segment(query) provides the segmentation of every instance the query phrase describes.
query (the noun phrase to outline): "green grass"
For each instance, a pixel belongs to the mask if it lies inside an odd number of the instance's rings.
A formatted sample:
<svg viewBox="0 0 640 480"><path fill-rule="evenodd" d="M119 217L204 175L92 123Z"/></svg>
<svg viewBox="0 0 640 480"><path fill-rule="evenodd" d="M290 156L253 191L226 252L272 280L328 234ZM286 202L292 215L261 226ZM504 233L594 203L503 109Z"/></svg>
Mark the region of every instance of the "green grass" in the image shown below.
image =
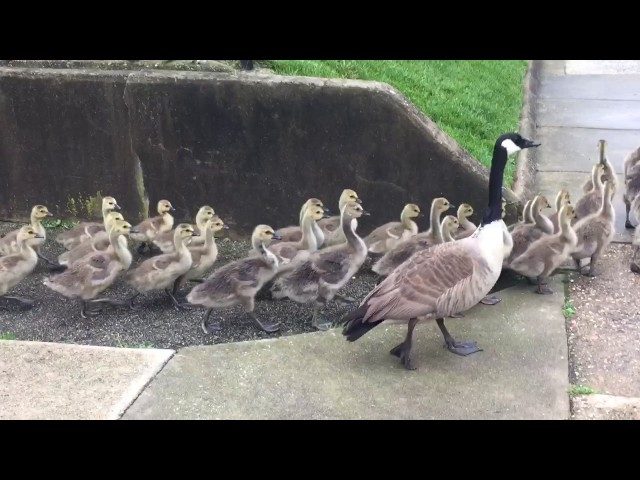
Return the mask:
<svg viewBox="0 0 640 480"><path fill-rule="evenodd" d="M577 313L576 309L571 300L566 300L563 306L563 314L565 318L565 319L569 319Z"/></svg>
<svg viewBox="0 0 640 480"><path fill-rule="evenodd" d="M591 387L583 385L572 385L569 390L569 396L588 395L595 394L599 393L599 392Z"/></svg>
<svg viewBox="0 0 640 480"><path fill-rule="evenodd" d="M118 340L117 343L117 347L124 348L155 348L155 347L151 342L135 343L125 342Z"/></svg>
<svg viewBox="0 0 640 480"><path fill-rule="evenodd" d="M42 225L47 229L55 229L59 228L64 229L70 229L79 223L79 222L75 220L65 219L52 219L50 220L45 220L41 221Z"/></svg>
<svg viewBox="0 0 640 480"><path fill-rule="evenodd" d="M10 332L0 332L0 340L16 340L16 338L17 338L15 334Z"/></svg>
<svg viewBox="0 0 640 480"><path fill-rule="evenodd" d="M402 93L466 150L486 166L490 165L494 141L499 135L507 131L518 131L523 99L523 85L527 67L527 60L294 60L273 60L266 63L278 74L287 75L374 80L390 84ZM505 172L505 184L511 186L516 167L512 156Z"/></svg>

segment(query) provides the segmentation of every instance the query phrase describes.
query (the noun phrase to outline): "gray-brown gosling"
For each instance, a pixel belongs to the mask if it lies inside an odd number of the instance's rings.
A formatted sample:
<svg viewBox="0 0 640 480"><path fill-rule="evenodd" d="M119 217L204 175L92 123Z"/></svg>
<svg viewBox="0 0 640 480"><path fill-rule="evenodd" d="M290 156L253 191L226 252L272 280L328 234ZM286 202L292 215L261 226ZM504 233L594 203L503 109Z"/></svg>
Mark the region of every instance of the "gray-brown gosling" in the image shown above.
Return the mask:
<svg viewBox="0 0 640 480"><path fill-rule="evenodd" d="M346 239L345 235L341 228L341 215L337 215L329 218L318 221L318 226L322 229L325 236L323 247L327 247L344 243ZM346 204L350 202L362 203L362 201L354 190L350 189L344 189L339 198L339 212L341 212ZM357 229L357 220L354 227L354 229Z"/></svg>
<svg viewBox="0 0 640 480"><path fill-rule="evenodd" d="M561 206L559 232L541 237L530 245L525 252L513 260L510 265L510 269L530 279L537 279L537 286L535 292L539 294L550 294L554 292L548 287L548 277L560 266L569 259L577 244L577 235L570 223L576 216L575 209L570 205L566 204Z"/></svg>
<svg viewBox="0 0 640 480"><path fill-rule="evenodd" d="M169 296L177 310L181 310L186 307L176 299L171 290L175 285L177 279L188 272L192 265L192 258L191 253L186 244L193 236L198 236L191 224L183 223L177 226L174 233L174 252L166 254L161 254L148 259L139 264L136 268L129 270L125 276L125 281L138 292L129 300L130 309L137 310L143 307L134 305L136 298L141 294L156 290L163 290Z"/></svg>
<svg viewBox="0 0 640 480"><path fill-rule="evenodd" d="M281 238L281 242L298 242L302 237L302 225L304 215L307 209L312 207L317 208L322 208L324 212L323 219L330 219L329 210L319 198L310 198L303 204L299 214L299 225L284 227L276 230L276 234ZM315 235L318 247L319 249L323 246L325 239L325 234L316 221L313 225L313 234ZM278 241L273 241L272 245L279 243Z"/></svg>
<svg viewBox="0 0 640 480"><path fill-rule="evenodd" d="M194 231L201 235L195 237L189 242L189 246L202 246L206 240L206 236L204 233L207 222L214 218L215 212L211 206L203 205L196 214ZM174 243L173 239L174 235L174 230L167 230L169 231L160 232L156 234L152 242L157 247L164 253L172 253L174 250Z"/></svg>
<svg viewBox="0 0 640 480"><path fill-rule="evenodd" d="M147 219L135 226L136 234L131 235L132 240L140 243L137 250L139 254L143 254L147 248L151 251L152 247L152 242L158 233L167 232L173 229L174 221L174 217L169 213L176 210L169 201L163 199L158 202L157 207L158 215Z"/></svg>
<svg viewBox="0 0 640 480"><path fill-rule="evenodd" d="M60 233L56 238L56 242L64 246L65 249L70 250L84 241L91 238L99 232L106 231L106 218L109 212L121 209L115 198L111 196L103 197L102 204L102 223L96 222L82 222L65 232Z"/></svg>
<svg viewBox="0 0 640 480"><path fill-rule="evenodd" d="M31 299L17 296L9 296L6 294L10 291L30 274L37 265L38 257L31 243L32 240L44 238L31 225L27 225L20 228L17 237L19 252L0 257L0 300L9 300L19 303L21 306L29 308L33 306L35 302Z"/></svg>
<svg viewBox="0 0 640 480"><path fill-rule="evenodd" d="M341 228L346 237L346 242L311 253L307 258L296 262L294 267L274 280L271 290L274 299L287 298L299 303L314 303L314 309L311 318L312 326L320 330L327 330L330 326L331 322L322 319L320 310L329 302L335 299L349 303L356 301L337 293L353 276L361 267L367 257L368 250L364 242L355 231L355 225L358 218L367 214L359 203L349 202L343 206L341 213L342 224Z"/></svg>
<svg viewBox="0 0 640 480"><path fill-rule="evenodd" d="M135 232L130 223L123 220L115 220L110 223L108 237L108 247L100 251L93 251L81 258L77 259L62 273L50 277L44 280L44 285L54 291L68 298L80 299L81 303L81 318L96 315L107 305L116 306L125 306L126 302L104 297L96 298L113 284L130 267L132 260L132 255L128 247L127 236Z"/></svg>
<svg viewBox="0 0 640 480"><path fill-rule="evenodd" d="M241 259L227 264L216 270L202 283L194 287L187 296L187 301L193 305L203 306L208 308L201 321L201 327L205 335L221 328L220 320L212 325L208 323L209 317L214 310L225 309L241 304L245 311L259 326L263 330L270 333L278 331L280 327L278 322L263 321L255 313L255 296L265 283L272 279L279 269L279 260L267 247L272 239L280 238L269 225L260 224L254 228L251 239L253 247L259 252L260 256Z"/></svg>
<svg viewBox="0 0 640 480"><path fill-rule="evenodd" d="M460 227L462 227L462 230L458 232L454 232L454 238L459 239L465 238L473 234L477 228L475 224L468 219L474 212L473 207L466 203L462 203L458 208L457 213L457 217Z"/></svg>
<svg viewBox="0 0 640 480"><path fill-rule="evenodd" d="M553 226L553 232L558 234L559 230L559 214L562 206L566 204L571 204L569 191L564 190L560 190L556 196L555 203L556 211L549 216Z"/></svg>
<svg viewBox="0 0 640 480"><path fill-rule="evenodd" d="M509 249L507 228L502 218L501 196L504 170L509 156L525 148L535 147L540 145L515 133L508 133L500 136L494 146L492 163L489 178L489 202L481 223L474 235L463 239L439 244L418 252L397 268L370 292L358 307L339 320L344 325L343 334L349 342L354 342L379 324L402 322L408 324L406 339L390 351L391 355L397 356L406 370L415 370L411 357L414 329L419 322L435 319L444 337L445 343L450 351L463 356L481 351L475 342L458 342L450 334L443 323L446 317L473 307L490 292L496 283L502 270L502 262Z"/></svg>
<svg viewBox="0 0 640 480"><path fill-rule="evenodd" d="M419 206L413 203L408 203L403 208L400 215L400 221L394 221L386 223L376 228L363 239L368 248L370 253L377 254L382 254L392 248L400 242L418 233L418 226L413 219L423 216Z"/></svg>
<svg viewBox="0 0 640 480"><path fill-rule="evenodd" d="M592 174L594 187L592 190L585 194L576 202L575 207L577 218L580 219L598 211L601 204L601 191L603 184L601 177L604 175L605 169L602 164L598 163L592 167Z"/></svg>
<svg viewBox="0 0 640 480"><path fill-rule="evenodd" d="M603 172L601 175L601 183L607 181L611 181L614 187L613 191L616 191L618 184L617 176L613 166L609 160L606 152L608 145L606 140L602 139L598 141L599 162L604 168ZM583 186L583 192L587 193L593 190L594 186L593 178L587 180ZM579 215L578 210L576 215Z"/></svg>
<svg viewBox="0 0 640 480"><path fill-rule="evenodd" d="M29 241L29 243L34 249L38 257L46 262L50 266L59 267L59 265L46 257L42 253L42 247L45 243L47 237L45 228L41 222L45 218L53 216L46 206L42 205L36 205L32 207L30 218L30 226L43 238L36 238ZM19 252L19 248L17 238L20 229L16 229L8 233L0 239L0 255L8 255Z"/></svg>

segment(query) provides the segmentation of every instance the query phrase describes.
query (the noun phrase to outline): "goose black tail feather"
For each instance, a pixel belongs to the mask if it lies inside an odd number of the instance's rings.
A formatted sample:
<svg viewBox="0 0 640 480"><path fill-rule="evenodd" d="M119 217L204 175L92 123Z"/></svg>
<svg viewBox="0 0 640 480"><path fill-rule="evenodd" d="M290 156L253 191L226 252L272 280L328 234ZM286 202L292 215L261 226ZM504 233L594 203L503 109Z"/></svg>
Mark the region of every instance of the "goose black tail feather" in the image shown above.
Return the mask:
<svg viewBox="0 0 640 480"><path fill-rule="evenodd" d="M368 305L365 304L342 317L339 322L341 324L345 324L342 334L346 337L347 341L351 342L355 341L384 321L383 319L375 322L369 322L363 323L362 320L368 309Z"/></svg>

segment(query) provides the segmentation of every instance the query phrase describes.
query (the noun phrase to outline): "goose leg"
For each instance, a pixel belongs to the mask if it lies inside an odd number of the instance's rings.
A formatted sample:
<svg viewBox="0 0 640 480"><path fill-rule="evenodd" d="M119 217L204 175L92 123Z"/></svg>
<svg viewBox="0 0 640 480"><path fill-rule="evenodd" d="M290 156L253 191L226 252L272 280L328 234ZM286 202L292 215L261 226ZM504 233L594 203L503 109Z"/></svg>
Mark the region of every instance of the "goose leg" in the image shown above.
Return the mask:
<svg viewBox="0 0 640 480"><path fill-rule="evenodd" d="M339 301L340 302L350 304L357 302L357 300L352 297L350 297L335 293L337 294L334 295L334 299Z"/></svg>
<svg viewBox="0 0 640 480"><path fill-rule="evenodd" d="M171 299L175 309L179 311L181 310L185 310L189 308L187 304L179 302L174 295L171 290L167 288L165 292L170 298ZM174 289L176 284L174 282Z"/></svg>
<svg viewBox="0 0 640 480"><path fill-rule="evenodd" d="M51 260L45 256L43 255L38 251L37 253L36 251L38 258L39 258L46 262L46 263L51 271L61 271L66 270L67 267L59 264L58 263Z"/></svg>
<svg viewBox="0 0 640 480"><path fill-rule="evenodd" d="M625 203L626 217L625 224L625 228L629 229L633 229L635 228L631 223L629 218L630 212L630 203L627 198L625 194L623 199Z"/></svg>
<svg viewBox="0 0 640 480"><path fill-rule="evenodd" d="M416 370L416 369L411 360L411 353L413 340L412 339L413 332L418 322L418 318L411 318L408 323L408 327L407 334L404 341L395 347L390 352L390 354L400 358L403 367L408 370Z"/></svg>
<svg viewBox="0 0 640 480"><path fill-rule="evenodd" d="M543 274L538 277L538 286L536 290L535 289L535 293L542 294L552 294L553 290L550 289L547 284L547 276Z"/></svg>
<svg viewBox="0 0 640 480"><path fill-rule="evenodd" d="M213 308L209 308L206 312L201 322L201 329L205 334L209 334L213 331L221 331L221 324L220 319L217 323L209 324L208 321L213 310Z"/></svg>
<svg viewBox="0 0 640 480"><path fill-rule="evenodd" d="M495 305L501 302L501 298L498 297L494 295L487 295L479 302L485 305Z"/></svg>
<svg viewBox="0 0 640 480"><path fill-rule="evenodd" d="M147 247L147 243L146 242L142 242L137 248L137 252L141 255L143 255L144 254Z"/></svg>
<svg viewBox="0 0 640 480"><path fill-rule="evenodd" d="M16 302L22 307L25 308L32 308L35 304L35 300L29 298L17 296L11 296L5 295L7 296L0 296L0 300L8 300Z"/></svg>
<svg viewBox="0 0 640 480"><path fill-rule="evenodd" d="M261 321L257 316L254 311L255 305L254 296L246 296L242 297L242 301L245 311L265 332L270 333L277 332L280 328L279 322L269 322Z"/></svg>
<svg viewBox="0 0 640 480"><path fill-rule="evenodd" d="M476 341L468 342L457 342L450 334L445 326L443 318L437 318L436 321L444 337L445 342L447 349L453 353L463 356L466 356L478 352L483 350L478 347Z"/></svg>
<svg viewBox="0 0 640 480"><path fill-rule="evenodd" d="M140 305L135 306L135 301L137 297L141 295L141 293L137 293L131 297L128 302L129 304L130 309L136 311L142 309L143 307L144 306Z"/></svg>
<svg viewBox="0 0 640 480"><path fill-rule="evenodd" d="M601 252L602 248L600 245L591 257L589 267L589 269L586 275L586 276L591 277L595 277L600 275L601 273L600 272L595 270L595 267L596 263L599 259Z"/></svg>
<svg viewBox="0 0 640 480"><path fill-rule="evenodd" d="M316 301L311 318L311 323L313 327L321 331L325 331L329 329L332 323L325 319L323 319L320 311L325 304L324 299L320 298Z"/></svg>

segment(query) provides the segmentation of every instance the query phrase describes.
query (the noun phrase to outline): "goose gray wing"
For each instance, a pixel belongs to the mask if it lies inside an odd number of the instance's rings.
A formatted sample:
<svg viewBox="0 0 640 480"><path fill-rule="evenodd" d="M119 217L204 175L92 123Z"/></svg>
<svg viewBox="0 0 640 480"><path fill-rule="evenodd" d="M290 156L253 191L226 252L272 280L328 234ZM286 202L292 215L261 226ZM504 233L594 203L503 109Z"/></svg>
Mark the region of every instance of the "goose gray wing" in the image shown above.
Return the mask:
<svg viewBox="0 0 640 480"><path fill-rule="evenodd" d="M481 253L474 242L464 240L436 245L426 250L421 250L400 266L373 290L361 304L368 308L361 322L377 322L386 319L406 319L433 314L457 313L456 309L476 269L483 266Z"/></svg>

